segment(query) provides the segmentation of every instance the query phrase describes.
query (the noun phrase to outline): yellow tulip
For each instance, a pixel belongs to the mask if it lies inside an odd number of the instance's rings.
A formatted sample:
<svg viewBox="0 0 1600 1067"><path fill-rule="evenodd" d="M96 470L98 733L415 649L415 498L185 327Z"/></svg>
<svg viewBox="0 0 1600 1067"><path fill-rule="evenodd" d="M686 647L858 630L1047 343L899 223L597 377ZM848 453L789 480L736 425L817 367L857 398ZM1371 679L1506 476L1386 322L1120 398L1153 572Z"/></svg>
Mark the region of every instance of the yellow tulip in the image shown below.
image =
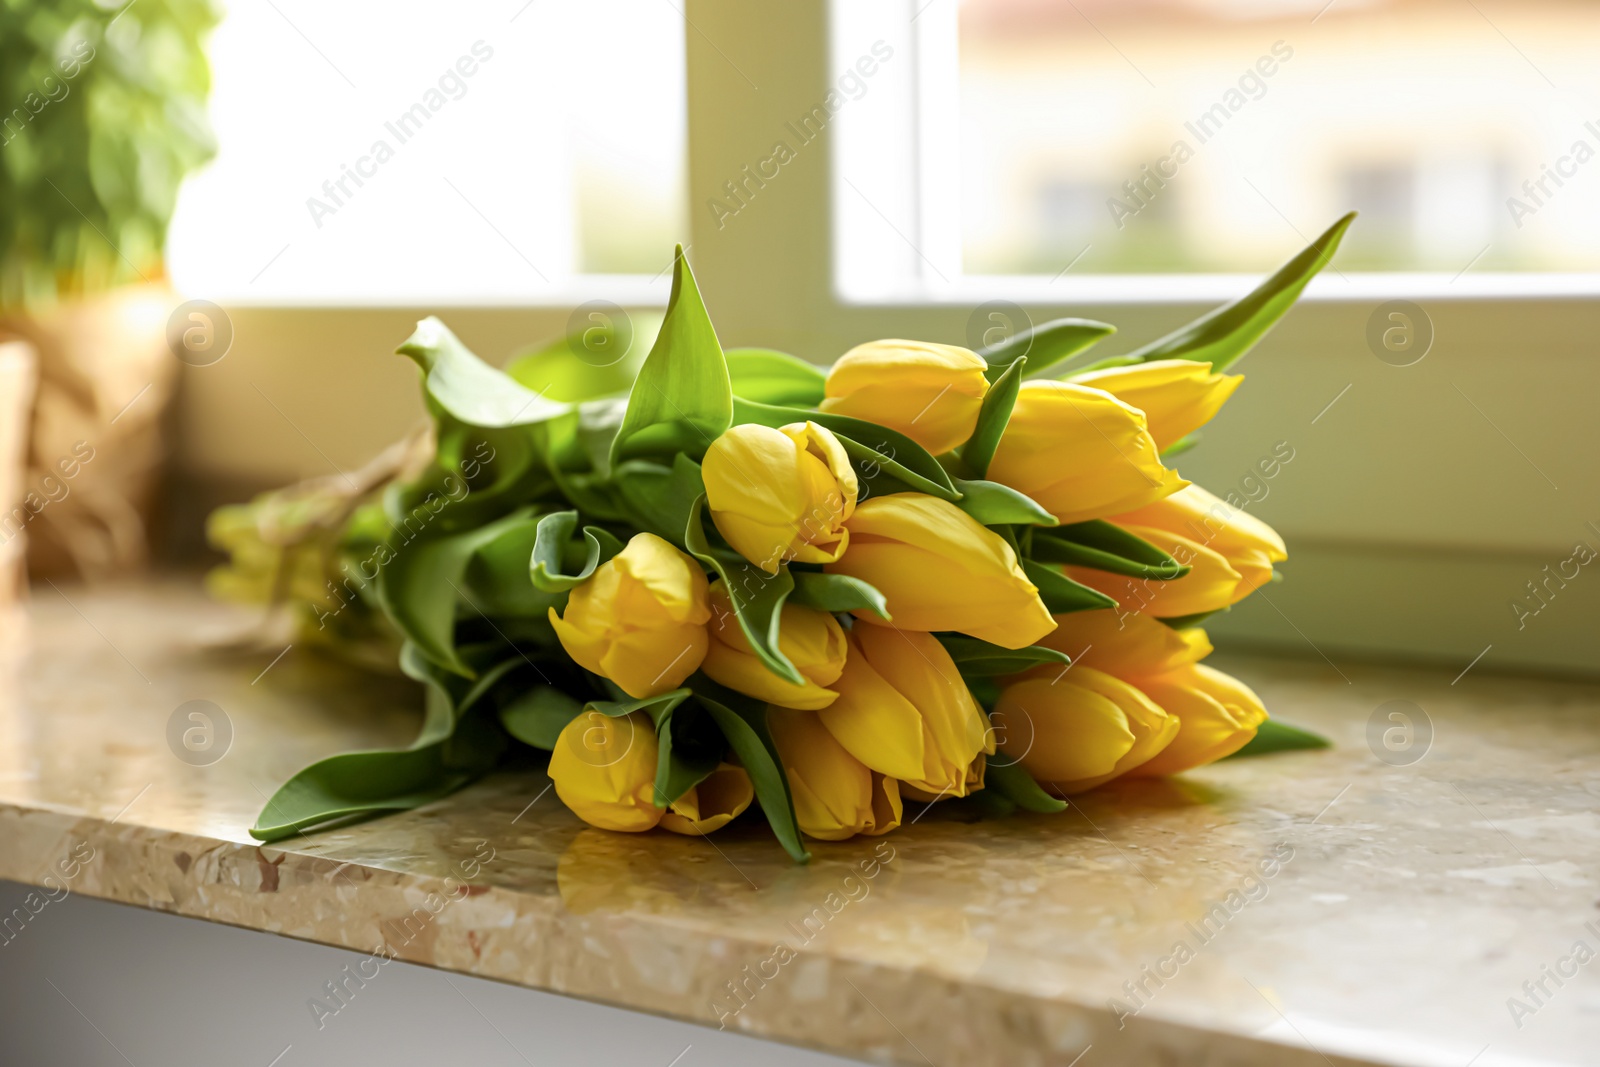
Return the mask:
<svg viewBox="0 0 1600 1067"><path fill-rule="evenodd" d="M1138 687L1180 722L1178 733L1165 749L1129 773L1135 776L1160 776L1174 774L1219 760L1237 751L1253 738L1268 715L1259 697L1245 685L1227 674L1196 663L1163 675L1134 680Z"/></svg>
<svg viewBox="0 0 1600 1067"><path fill-rule="evenodd" d="M1132 685L1092 668L1075 666L1065 674L1040 668L1002 690L992 717L1001 759L1019 762L1044 788L1059 795L1070 795L1093 788L1151 760L1170 743L1179 730L1179 722Z"/></svg>
<svg viewBox="0 0 1600 1067"><path fill-rule="evenodd" d="M560 800L586 823L603 829L631 832L650 830L661 820L663 813L653 802L659 746L650 717L641 711L614 718L589 709L576 717L561 731L550 759L548 772Z"/></svg>
<svg viewBox="0 0 1600 1067"><path fill-rule="evenodd" d="M1162 674L1199 661L1213 650L1204 630L1197 628L1176 630L1146 614L1104 609L1056 615L1057 629L1037 643L1072 656L1073 665L1093 668L1126 680L1132 677Z"/></svg>
<svg viewBox="0 0 1600 1067"><path fill-rule="evenodd" d="M1009 421L988 470L988 477L1028 495L1064 523L1076 523L1123 512L1157 501L1188 484L1177 473L1163 466L1142 412L1102 390L1075 383L1045 380L1023 383Z"/></svg>
<svg viewBox="0 0 1600 1067"><path fill-rule="evenodd" d="M1171 359L1091 371L1071 376L1071 382L1100 389L1144 412L1149 431L1158 449L1164 450L1210 420L1243 380L1243 376L1212 373L1210 363L1181 359Z"/></svg>
<svg viewBox="0 0 1600 1067"><path fill-rule="evenodd" d="M826 567L827 572L854 576L876 587L886 598L892 624L863 609L855 614L866 623L917 631L957 631L1012 649L1032 644L1055 627L1051 617L1006 541L949 502L921 493L900 493L871 498L861 503L848 523L853 543L841 560Z"/></svg>
<svg viewBox="0 0 1600 1067"><path fill-rule="evenodd" d="M1129 525L1124 529L1166 551L1179 563L1192 568L1183 577L1169 580L1123 576L1079 566L1067 566L1062 569L1070 578L1115 598L1124 614L1148 614L1156 618L1173 618L1220 610L1241 598L1248 590L1240 592L1242 577L1220 554L1179 535L1158 529Z"/></svg>
<svg viewBox="0 0 1600 1067"><path fill-rule="evenodd" d="M844 524L856 506L859 482L844 448L830 430L808 421L779 429L753 424L734 425L709 445L702 467L708 506L715 526L732 547L768 573L775 574L781 564L790 560L820 564L837 560L849 543Z"/></svg>
<svg viewBox="0 0 1600 1067"><path fill-rule="evenodd" d="M705 623L710 619L705 575L696 561L654 534L640 533L614 558L599 567L589 579L571 591L564 618L551 608L548 616L564 649L581 667L612 680L633 698L644 698L675 689L700 666L708 645Z"/></svg>
<svg viewBox="0 0 1600 1067"><path fill-rule="evenodd" d="M902 806L897 781L874 772L851 755L821 723L816 712L768 706L768 727L786 772L799 826L806 835L823 840L844 840L858 833L880 835L900 825Z"/></svg>
<svg viewBox="0 0 1600 1067"><path fill-rule="evenodd" d="M720 828L745 811L754 799L753 784L744 768L723 762L707 777L673 803L661 817L659 827L676 833L693 836L703 836Z"/></svg>
<svg viewBox="0 0 1600 1067"><path fill-rule="evenodd" d="M830 687L844 670L847 650L845 633L835 618L827 612L786 603L781 610L779 649L807 681L799 686L774 674L756 657L735 615L726 586L720 581L712 585L708 596L713 618L707 628L711 638L701 669L715 681L748 696L787 707L813 710L831 705L837 695Z"/></svg>
<svg viewBox="0 0 1600 1067"><path fill-rule="evenodd" d="M838 698L816 716L845 750L870 769L903 781L907 787L942 796L964 797L982 786L981 754L994 751L983 713L973 698L947 650L931 635L879 626L856 626L849 635L850 651L837 684Z"/></svg>
<svg viewBox="0 0 1600 1067"><path fill-rule="evenodd" d="M1235 603L1271 580L1273 564L1287 559L1286 547L1281 537L1269 525L1244 511L1231 506L1199 486L1191 484L1173 495L1134 511L1116 516L1116 523L1157 529L1180 535L1222 556L1242 578L1231 599Z"/></svg>
<svg viewBox="0 0 1600 1067"><path fill-rule="evenodd" d="M862 419L899 431L936 455L958 447L971 436L987 389L986 362L973 351L955 346L902 340L881 340L857 346L838 359L828 373L821 410Z"/></svg>

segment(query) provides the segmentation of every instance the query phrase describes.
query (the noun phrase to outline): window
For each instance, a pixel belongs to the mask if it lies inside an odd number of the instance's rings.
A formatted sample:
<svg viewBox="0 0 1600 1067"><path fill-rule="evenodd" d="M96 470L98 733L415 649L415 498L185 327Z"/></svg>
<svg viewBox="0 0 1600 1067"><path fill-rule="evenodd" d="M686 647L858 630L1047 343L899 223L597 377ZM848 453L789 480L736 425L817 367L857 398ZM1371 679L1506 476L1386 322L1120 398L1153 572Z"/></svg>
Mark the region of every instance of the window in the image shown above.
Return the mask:
<svg viewBox="0 0 1600 1067"><path fill-rule="evenodd" d="M1267 270L1349 208L1363 212L1341 255L1341 272L1596 272L1600 256L1600 124L1589 105L1600 85L1592 57L1600 43L1600 7L1563 0L1527 0L1518 4L1440 4L1409 0L1265 2L1239 0L919 0L910 22L836 6L835 67L865 38L898 25L907 56L896 70L917 89L904 100L887 90L840 115L841 125L860 128L840 146L840 260L842 292L861 300L890 295L896 288L939 296L991 276L1244 273ZM897 216L885 206L902 199L921 206ZM900 175L895 155L918 160L910 175Z"/></svg>
<svg viewBox="0 0 1600 1067"><path fill-rule="evenodd" d="M590 0L582 5L405 3L330 5L294 0L232 0L211 44L214 84L211 113L220 148L214 162L184 187L169 244L170 269L183 291L230 303L331 304L545 303L597 288L585 275L634 275L631 292L665 295L670 250L686 228L683 16L664 0Z"/></svg>

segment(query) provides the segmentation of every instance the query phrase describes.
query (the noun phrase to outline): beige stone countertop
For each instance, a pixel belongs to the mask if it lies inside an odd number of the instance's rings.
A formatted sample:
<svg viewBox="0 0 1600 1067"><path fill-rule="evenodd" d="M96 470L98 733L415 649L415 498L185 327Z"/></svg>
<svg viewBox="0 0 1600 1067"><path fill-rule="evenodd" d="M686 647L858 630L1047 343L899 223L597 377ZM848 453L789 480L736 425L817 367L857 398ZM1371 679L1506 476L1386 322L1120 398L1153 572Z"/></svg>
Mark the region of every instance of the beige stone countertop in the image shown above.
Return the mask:
<svg viewBox="0 0 1600 1067"><path fill-rule="evenodd" d="M302 649L225 657L198 648L246 617L179 584L96 592L39 585L24 632L10 635L0 694L0 876L160 910L370 952L382 943L407 960L881 1062L936 1065L1494 1065L1600 1063L1600 774L1600 685L1437 670L1217 656L1263 695L1275 715L1333 736L1336 749L1229 761L1173 781L1118 784L1078 799L1068 812L970 822L940 805L888 837L812 845L813 863L794 866L758 820L706 840L587 829L558 803L539 770L504 771L425 809L260 847L245 832L274 788L309 760L342 750L407 744L419 721L420 696L408 683L376 681ZM214 701L232 727L226 754L204 767L178 759L168 741L169 719L189 700Z"/></svg>

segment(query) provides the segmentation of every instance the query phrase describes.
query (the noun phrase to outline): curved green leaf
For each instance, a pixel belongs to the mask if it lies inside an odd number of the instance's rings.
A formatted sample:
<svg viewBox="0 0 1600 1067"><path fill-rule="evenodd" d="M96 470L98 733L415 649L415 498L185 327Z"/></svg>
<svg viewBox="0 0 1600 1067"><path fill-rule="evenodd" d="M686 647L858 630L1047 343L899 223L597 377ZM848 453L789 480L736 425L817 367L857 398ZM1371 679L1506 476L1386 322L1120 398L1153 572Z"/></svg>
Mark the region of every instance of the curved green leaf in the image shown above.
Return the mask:
<svg viewBox="0 0 1600 1067"><path fill-rule="evenodd" d="M1229 612L1232 607L1224 607L1219 609L1182 616L1157 618L1161 623L1177 630L1185 629L1201 625L1213 616Z"/></svg>
<svg viewBox="0 0 1600 1067"><path fill-rule="evenodd" d="M1356 213L1352 212L1341 218L1307 247L1244 297L1209 313L1183 327L1129 353L1129 358L1145 361L1179 358L1211 363L1214 371L1221 371L1242 356L1288 311L1308 283L1331 259Z"/></svg>
<svg viewBox="0 0 1600 1067"><path fill-rule="evenodd" d="M528 745L545 750L553 749L562 730L583 711L582 702L549 685L534 685L498 711L501 725L511 736Z"/></svg>
<svg viewBox="0 0 1600 1067"><path fill-rule="evenodd" d="M776 575L769 575L729 549L714 548L706 537L702 516L705 498L702 494L692 504L684 540L686 550L713 570L724 582L741 628L758 659L777 676L798 685L806 684L806 680L780 650L779 639L782 606L795 586L789 568L780 566Z"/></svg>
<svg viewBox="0 0 1600 1067"><path fill-rule="evenodd" d="M634 524L681 547L692 502L705 492L700 465L688 456L680 453L673 458L671 467L645 460L630 460L618 466L612 476L616 490L629 510Z"/></svg>
<svg viewBox="0 0 1600 1067"><path fill-rule="evenodd" d="M1022 565L1025 575L1038 588L1040 597L1050 614L1059 614L1115 607L1117 603L1113 598L1074 581L1047 565L1032 559L1022 559Z"/></svg>
<svg viewBox="0 0 1600 1067"><path fill-rule="evenodd" d="M461 422L481 427L502 428L542 422L570 411L569 405L541 397L496 368L489 366L462 344L436 316L421 320L412 336L396 350L414 360L424 371L426 393L448 413Z"/></svg>
<svg viewBox="0 0 1600 1067"><path fill-rule="evenodd" d="M886 621L890 619L886 599L876 588L864 581L850 576L809 571L790 570L795 591L788 597L788 602L832 613L843 613L868 609Z"/></svg>
<svg viewBox="0 0 1600 1067"><path fill-rule="evenodd" d="M697 675L690 681L696 697L711 716L750 777L759 803L781 845L799 863L809 862L810 856L804 845L794 810L792 796L779 754L766 723L766 705L721 687L703 675Z"/></svg>
<svg viewBox="0 0 1600 1067"><path fill-rule="evenodd" d="M590 308L578 333L516 352L505 365L505 373L529 389L552 400L573 403L626 394L659 330L663 318L657 313L628 312L619 320L602 308Z"/></svg>
<svg viewBox="0 0 1600 1067"><path fill-rule="evenodd" d="M689 452L696 457L731 424L734 411L727 363L681 246L675 252L673 286L663 326L630 391L626 412L610 448L612 465L631 457Z"/></svg>
<svg viewBox="0 0 1600 1067"><path fill-rule="evenodd" d="M1063 318L1046 322L978 352L990 365L986 375L993 382L1019 357L1027 356L1034 374L1076 355L1117 331L1113 325L1097 321L1075 318Z"/></svg>
<svg viewBox="0 0 1600 1067"><path fill-rule="evenodd" d="M562 573L565 561L572 556L570 544L578 519L577 511L561 511L546 515L539 520L529 563L530 582L536 589L549 593L565 592L587 580L600 565L621 551L622 546L612 534L600 527L586 526L583 531L585 557L575 574Z"/></svg>
<svg viewBox="0 0 1600 1067"><path fill-rule="evenodd" d="M1036 533L1031 544L1031 556L1039 562L1080 566L1132 577L1159 580L1174 580L1188 574L1192 568L1178 563L1176 559L1153 544L1112 523L1102 520L1090 520Z"/></svg>
<svg viewBox="0 0 1600 1067"><path fill-rule="evenodd" d="M867 421L835 414L759 403L736 397L734 404L736 423L750 422L777 428L797 422L812 421L829 429L838 437L870 492L877 494L899 491L901 487L930 494L952 502L960 497L949 475L933 456L909 437ZM877 488L885 478L900 484L886 489Z"/></svg>
<svg viewBox="0 0 1600 1067"><path fill-rule="evenodd" d="M936 636L963 675L992 676L1013 674L1044 664L1069 666L1072 658L1064 653L1037 645L1014 649L1009 649L974 638L949 634L941 634Z"/></svg>
<svg viewBox="0 0 1600 1067"><path fill-rule="evenodd" d="M984 777L985 788L994 790L1024 810L1041 813L1059 813L1067 808L1066 802L1051 796L1042 789L1020 762L1004 762L1005 756L993 756L986 762Z"/></svg>
<svg viewBox="0 0 1600 1067"><path fill-rule="evenodd" d="M960 456L967 468L978 478L985 477L998 445L1005 430L1017 398L1027 357L1019 356L994 379L982 402L973 434L961 449Z"/></svg>
<svg viewBox="0 0 1600 1067"><path fill-rule="evenodd" d="M953 479L962 496L955 504L983 525L1022 524L1049 527L1058 525L1058 520L1030 497L1010 487L992 481Z"/></svg>
<svg viewBox="0 0 1600 1067"><path fill-rule="evenodd" d="M737 396L761 403L790 406L815 407L824 399L825 372L813 364L783 352L761 348L730 349L726 353L733 393Z"/></svg>
<svg viewBox="0 0 1600 1067"><path fill-rule="evenodd" d="M1226 759L1256 756L1285 751L1320 749L1333 747L1330 740L1318 734L1274 720L1269 719L1261 724L1252 740Z"/></svg>

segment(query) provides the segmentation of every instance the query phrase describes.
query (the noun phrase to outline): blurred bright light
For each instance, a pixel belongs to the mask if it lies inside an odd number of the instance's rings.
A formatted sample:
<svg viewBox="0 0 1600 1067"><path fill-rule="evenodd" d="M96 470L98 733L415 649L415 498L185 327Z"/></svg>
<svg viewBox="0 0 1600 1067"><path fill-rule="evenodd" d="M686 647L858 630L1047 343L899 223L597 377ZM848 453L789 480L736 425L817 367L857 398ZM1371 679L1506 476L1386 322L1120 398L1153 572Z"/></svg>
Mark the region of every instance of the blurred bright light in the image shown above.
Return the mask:
<svg viewBox="0 0 1600 1067"><path fill-rule="evenodd" d="M561 300L589 274L656 276L670 263L673 243L685 239L685 77L682 15L665 0L592 0L572 5L523 0L489 4L384 3L316 4L303 0L229 0L225 19L210 43L214 82L211 112L219 143L217 159L185 185L170 235L167 260L176 285L188 295L222 301L317 304L528 303Z"/></svg>

